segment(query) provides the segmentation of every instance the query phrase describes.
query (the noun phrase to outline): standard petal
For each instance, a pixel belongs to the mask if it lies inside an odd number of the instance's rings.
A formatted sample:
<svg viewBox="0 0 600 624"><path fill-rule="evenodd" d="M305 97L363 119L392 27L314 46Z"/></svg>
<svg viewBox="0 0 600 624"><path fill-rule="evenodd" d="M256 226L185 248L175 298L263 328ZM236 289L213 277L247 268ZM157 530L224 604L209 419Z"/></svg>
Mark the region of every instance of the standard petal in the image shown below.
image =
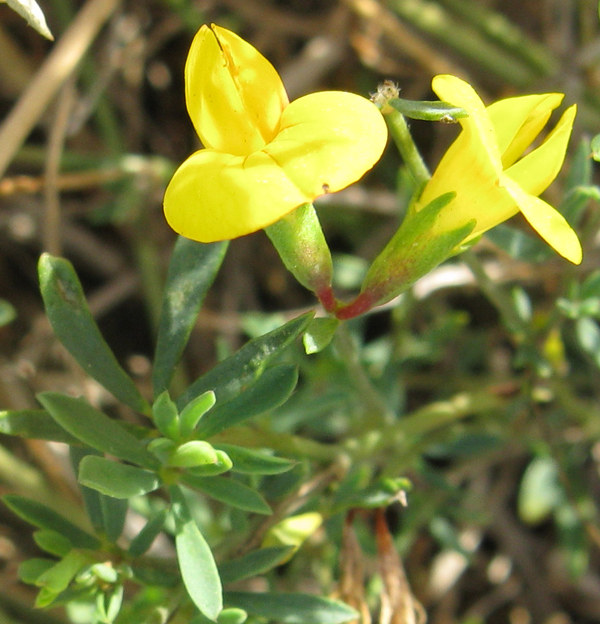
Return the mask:
<svg viewBox="0 0 600 624"><path fill-rule="evenodd" d="M488 114L494 126L499 151L502 156L503 169L508 168L519 158L538 135L546 124L553 110L558 107L564 98L564 94L554 93L549 94L529 95L504 99L494 103L487 107Z"/></svg>
<svg viewBox="0 0 600 624"><path fill-rule="evenodd" d="M282 81L270 62L251 45L232 32L214 25L210 27L203 25L192 42L185 69L186 101L188 112L196 130L205 147L236 155L247 155L259 150L272 140L276 134L281 113L287 104L288 100Z"/></svg>
<svg viewBox="0 0 600 624"><path fill-rule="evenodd" d="M321 92L308 95L292 102L283 112L279 132L275 140L263 150L272 157L295 185L312 200L327 192L337 191L357 180L379 160L387 142L387 127L379 110L368 100L355 94L343 92Z"/></svg>
<svg viewBox="0 0 600 624"><path fill-rule="evenodd" d="M504 176L501 181L503 185L516 202L521 212L530 224L546 242L565 258L575 264L579 264L582 259L582 248L577 236L563 216L551 206L539 198L524 191L518 184Z"/></svg>
<svg viewBox="0 0 600 624"><path fill-rule="evenodd" d="M553 131L549 134L544 143L506 170L505 174L519 185L527 192L536 196L542 193L556 177L562 166L567 148L576 113L576 104L565 111Z"/></svg>
<svg viewBox="0 0 600 624"><path fill-rule="evenodd" d="M432 87L434 91L442 101L461 107L467 111L468 117L458 120L462 127L462 134L466 135L463 140L473 146L478 143L477 151L486 153L488 159L498 173L502 172L501 156L496 143L495 131L484 104L475 91L468 83L454 76L448 75L438 75L433 78Z"/></svg>
<svg viewBox="0 0 600 624"><path fill-rule="evenodd" d="M185 237L202 242L212 242L236 238L256 231L272 224L300 205L312 200L298 189L270 157L260 151L245 158L209 150L199 150L181 165L168 185L164 199L165 216L171 228Z"/></svg>

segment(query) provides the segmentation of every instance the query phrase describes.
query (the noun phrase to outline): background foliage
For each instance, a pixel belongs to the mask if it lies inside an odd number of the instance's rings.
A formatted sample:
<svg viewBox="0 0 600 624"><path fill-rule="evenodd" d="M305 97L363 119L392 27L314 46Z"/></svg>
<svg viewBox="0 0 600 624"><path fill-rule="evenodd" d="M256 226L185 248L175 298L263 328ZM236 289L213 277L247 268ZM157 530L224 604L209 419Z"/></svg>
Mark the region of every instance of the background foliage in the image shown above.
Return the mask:
<svg viewBox="0 0 600 624"><path fill-rule="evenodd" d="M47 0L40 4L57 44L45 40L6 5L0 5L0 146L0 238L0 430L0 491L0 622L204 622L179 586L175 554L194 605L211 618L219 609L219 583L226 588L224 621L241 621L244 609L254 621L345 622L353 613L318 597L341 598L382 622L403 622L395 586L410 596L383 527L389 526L415 596L434 623L600 622L598 497L600 340L600 275L597 270L598 197L589 142L600 126L598 9L595 1L340 0L88 1ZM353 321L321 352L306 356L300 339L315 301L288 276L263 233L206 249L175 239L162 218L161 194L176 165L198 146L183 101L183 65L191 37L201 23L213 21L237 31L267 55L282 74L292 98L315 89L334 88L369 94L384 78L399 82L406 99L431 99L430 76L444 71L468 78L489 100L524 92L560 91L580 109L565 173L546 195L577 226L585 247L583 266L573 268L539 243L517 219L490 232L476 248L425 276L410 292L369 316ZM391 150L361 184L316 203L335 255L339 292L354 292L368 265L396 229L407 199L406 182L398 156ZM434 165L457 131L456 127L413 121L410 126L428 162ZM227 469L227 456L239 470L230 477L208 473L207 465ZM78 465L82 493L73 478L72 465ZM51 611L34 610L33 605L60 605ZM172 369L189 338L182 363ZM319 344L319 326L310 335Z"/></svg>

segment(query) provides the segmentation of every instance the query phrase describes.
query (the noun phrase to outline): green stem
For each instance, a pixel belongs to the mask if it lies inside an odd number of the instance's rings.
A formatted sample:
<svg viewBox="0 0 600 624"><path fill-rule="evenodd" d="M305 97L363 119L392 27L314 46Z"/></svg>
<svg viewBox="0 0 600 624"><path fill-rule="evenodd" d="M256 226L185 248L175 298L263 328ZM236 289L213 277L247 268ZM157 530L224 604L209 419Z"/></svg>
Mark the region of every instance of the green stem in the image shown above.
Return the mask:
<svg viewBox="0 0 600 624"><path fill-rule="evenodd" d="M468 250L460 256L467 265L475 277L478 285L486 296L498 310L503 320L506 327L513 333L523 337L526 332L526 325L516 311L512 301L505 290L492 280L486 272L481 262L475 253L471 250Z"/></svg>
<svg viewBox="0 0 600 624"><path fill-rule="evenodd" d="M392 137L405 163L418 191L430 180L431 175L415 144L411 134L405 117L395 109L388 105L384 105L381 111L388 125Z"/></svg>
<svg viewBox="0 0 600 624"><path fill-rule="evenodd" d="M367 429L378 429L389 424L395 418L384 402L380 394L367 374L360 360L358 348L346 325L342 323L337 329L335 337L335 346L347 369L351 381L364 407L367 417Z"/></svg>

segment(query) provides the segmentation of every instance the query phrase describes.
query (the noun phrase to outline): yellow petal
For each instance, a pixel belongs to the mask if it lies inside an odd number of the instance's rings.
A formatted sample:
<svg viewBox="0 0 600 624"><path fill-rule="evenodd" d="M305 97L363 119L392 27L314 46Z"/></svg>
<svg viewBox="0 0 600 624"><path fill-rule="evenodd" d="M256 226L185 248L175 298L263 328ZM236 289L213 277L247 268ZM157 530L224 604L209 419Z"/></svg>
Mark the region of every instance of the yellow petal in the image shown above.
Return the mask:
<svg viewBox="0 0 600 624"><path fill-rule="evenodd" d="M448 75L437 75L432 82L432 88L442 101L464 108L468 112L468 117L459 119L462 129L463 141L473 146L479 143L478 151L483 150L491 164L498 173L502 172L501 156L496 143L496 136L494 128L483 103L473 88L466 82L454 76Z"/></svg>
<svg viewBox="0 0 600 624"><path fill-rule="evenodd" d="M546 242L565 258L575 264L579 264L582 259L582 252L581 245L577 236L562 215L551 206L542 200L526 192L517 184L504 175L501 182L508 192L514 199L522 213L530 224Z"/></svg>
<svg viewBox="0 0 600 624"><path fill-rule="evenodd" d="M234 156L210 150L200 150L187 159L179 168L167 187L164 199L165 216L170 226L181 235L202 242L211 242L236 238L256 231L272 224L300 205L312 200L301 192L269 156L260 151L247 157Z"/></svg>
<svg viewBox="0 0 600 624"><path fill-rule="evenodd" d="M292 102L283 112L279 131L275 140L264 149L285 172L289 179L312 200L329 191L337 191L357 180L379 160L387 142L387 127L379 110L368 100L355 94L343 92L321 92L308 95Z"/></svg>
<svg viewBox="0 0 600 624"><path fill-rule="evenodd" d="M546 139L543 144L506 170L506 175L516 182L527 192L536 196L543 192L555 178L562 167L576 112L576 104L565 111L555 128Z"/></svg>
<svg viewBox="0 0 600 624"><path fill-rule="evenodd" d="M494 103L487 107L488 114L494 126L498 147L502 157L503 169L508 168L519 158L538 135L546 124L553 110L559 106L565 95L557 93L530 95L504 99Z"/></svg>
<svg viewBox="0 0 600 624"><path fill-rule="evenodd" d="M230 31L215 25L210 27L203 25L193 40L185 67L186 101L189 115L202 142L205 147L236 155L247 155L264 147L276 134L281 113L289 101L279 75L268 60L261 55L254 47Z"/></svg>

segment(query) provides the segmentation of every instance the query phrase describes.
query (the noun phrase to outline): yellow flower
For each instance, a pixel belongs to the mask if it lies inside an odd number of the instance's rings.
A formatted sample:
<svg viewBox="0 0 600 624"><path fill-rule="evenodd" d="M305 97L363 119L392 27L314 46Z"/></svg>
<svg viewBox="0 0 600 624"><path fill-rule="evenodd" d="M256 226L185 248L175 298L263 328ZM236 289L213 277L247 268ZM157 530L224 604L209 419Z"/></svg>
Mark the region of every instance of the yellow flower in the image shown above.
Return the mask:
<svg viewBox="0 0 600 624"><path fill-rule="evenodd" d="M417 211L445 192L456 191L456 197L440 213L432 234L447 232L476 218L477 224L467 240L471 239L508 219L520 211L542 238L560 254L575 264L580 264L582 256L581 246L577 236L561 214L538 197L553 181L562 166L576 111L576 105L567 109L554 129L540 146L520 158L546 124L553 110L560 105L564 95L556 93L507 98L486 107L471 86L454 76L441 75L434 78L432 87L440 99L465 109L470 116L459 120L463 130L443 157L435 172L415 205Z"/></svg>
<svg viewBox="0 0 600 624"><path fill-rule="evenodd" d="M385 147L387 131L381 114L371 102L357 95L343 92L321 92L301 97L290 104L282 82L275 69L255 48L232 32L214 25L203 25L193 40L185 68L186 100L189 115L205 148L194 153L177 170L165 193L164 208L167 222L177 232L196 241L207 242L236 238L271 225L298 207L325 193L340 190L358 179L378 161Z"/></svg>

